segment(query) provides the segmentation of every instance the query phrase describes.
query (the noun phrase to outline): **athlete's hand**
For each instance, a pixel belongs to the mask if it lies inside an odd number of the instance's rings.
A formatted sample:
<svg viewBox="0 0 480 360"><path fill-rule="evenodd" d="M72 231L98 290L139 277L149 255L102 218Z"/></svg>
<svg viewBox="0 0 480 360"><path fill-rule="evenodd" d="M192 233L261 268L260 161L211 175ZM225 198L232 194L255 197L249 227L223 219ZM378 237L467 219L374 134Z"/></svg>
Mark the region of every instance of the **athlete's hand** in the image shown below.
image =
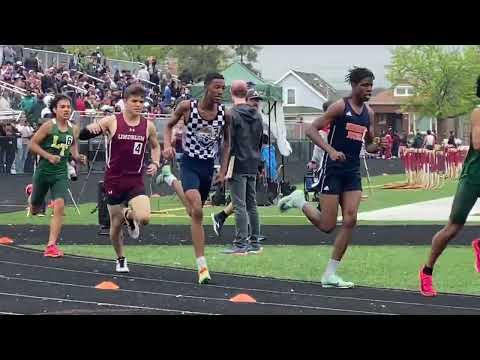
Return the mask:
<svg viewBox="0 0 480 360"><path fill-rule="evenodd" d="M314 170L318 167L317 163L316 163L312 161L310 161L307 165L307 169L310 170Z"/></svg>
<svg viewBox="0 0 480 360"><path fill-rule="evenodd" d="M168 160L172 160L175 156L175 151L172 146L165 146L164 150L163 151L163 157Z"/></svg>
<svg viewBox="0 0 480 360"><path fill-rule="evenodd" d="M79 154L78 158L74 159L76 162L80 162L81 164L86 165L87 163L87 157L85 155L81 154Z"/></svg>
<svg viewBox="0 0 480 360"><path fill-rule="evenodd" d="M97 135L103 132L103 131L99 124L97 123L92 123L88 125L86 127L89 132L94 134Z"/></svg>
<svg viewBox="0 0 480 360"><path fill-rule="evenodd" d="M346 159L345 153L334 150L336 151L331 152L333 153L329 153L330 158L334 161L345 161Z"/></svg>
<svg viewBox="0 0 480 360"><path fill-rule="evenodd" d="M158 170L158 168L156 164L154 163L152 163L147 167L146 174L150 176L155 176Z"/></svg>
<svg viewBox="0 0 480 360"><path fill-rule="evenodd" d="M55 164L54 165L59 163L61 159L61 157L57 155L54 155L50 154L47 158L47 159L51 164Z"/></svg>
<svg viewBox="0 0 480 360"><path fill-rule="evenodd" d="M222 174L220 173L216 175L214 180L214 184L221 184L223 186L225 182L226 178L225 180L225 174Z"/></svg>

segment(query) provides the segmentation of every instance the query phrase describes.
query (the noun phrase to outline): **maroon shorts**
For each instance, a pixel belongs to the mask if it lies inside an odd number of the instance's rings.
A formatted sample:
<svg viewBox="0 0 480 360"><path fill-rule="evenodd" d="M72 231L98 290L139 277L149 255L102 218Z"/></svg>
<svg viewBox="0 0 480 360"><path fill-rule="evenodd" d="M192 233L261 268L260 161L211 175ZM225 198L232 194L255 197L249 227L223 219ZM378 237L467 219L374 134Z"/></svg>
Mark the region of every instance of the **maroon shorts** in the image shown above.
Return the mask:
<svg viewBox="0 0 480 360"><path fill-rule="evenodd" d="M106 178L104 182L105 191L107 204L112 205L127 204L133 198L140 195L145 195L145 188L142 177L123 177L118 179L110 179Z"/></svg>

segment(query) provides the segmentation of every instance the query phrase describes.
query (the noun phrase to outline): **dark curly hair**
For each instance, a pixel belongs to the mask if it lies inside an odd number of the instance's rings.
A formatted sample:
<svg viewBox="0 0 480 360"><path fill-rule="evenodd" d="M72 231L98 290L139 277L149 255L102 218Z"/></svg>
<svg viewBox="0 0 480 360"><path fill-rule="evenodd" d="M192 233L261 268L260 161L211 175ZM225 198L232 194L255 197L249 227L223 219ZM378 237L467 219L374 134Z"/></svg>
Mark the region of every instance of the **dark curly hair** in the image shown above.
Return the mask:
<svg viewBox="0 0 480 360"><path fill-rule="evenodd" d="M62 94L58 94L50 101L49 108L52 113L53 114L57 113L53 110L56 109L58 102L64 100L68 101L71 105L72 101L71 98L67 96Z"/></svg>
<svg viewBox="0 0 480 360"><path fill-rule="evenodd" d="M372 71L366 68L357 67L353 67L355 68L350 69L348 73L345 78L345 82L352 84L358 84L361 80L366 78L370 78L374 81L375 77Z"/></svg>

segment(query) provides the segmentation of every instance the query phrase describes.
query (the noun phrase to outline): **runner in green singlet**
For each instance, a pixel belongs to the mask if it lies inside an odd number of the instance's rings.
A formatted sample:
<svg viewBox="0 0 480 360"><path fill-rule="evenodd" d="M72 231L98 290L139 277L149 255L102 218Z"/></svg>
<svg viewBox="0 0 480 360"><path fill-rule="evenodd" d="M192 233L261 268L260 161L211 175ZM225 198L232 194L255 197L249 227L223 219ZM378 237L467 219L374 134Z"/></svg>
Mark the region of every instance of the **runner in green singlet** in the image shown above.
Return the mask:
<svg viewBox="0 0 480 360"><path fill-rule="evenodd" d="M433 268L438 258L446 247L449 241L455 237L463 227L472 208L477 200L480 196L480 107L476 107L472 112L471 117L471 124L470 147L462 169L456 193L453 202L448 224L435 235L432 240L432 246L429 258L427 262L419 272L420 288L421 295L432 297L437 295L437 292L433 285ZM475 258L474 265L476 271L480 273L480 238L472 241L473 250ZM480 77L477 78L477 97L480 97Z"/></svg>
<svg viewBox="0 0 480 360"><path fill-rule="evenodd" d="M67 96L58 95L50 102L50 110L55 114L55 118L44 123L31 139L30 150L41 158L33 176L33 190L30 199L30 214L35 215L40 211L45 198L50 189L54 202L53 217L51 221L49 239L44 255L50 257L60 257L64 254L56 245L61 229L63 220L65 199L68 189L68 180L67 162L70 157L77 162L86 164L86 157L79 154L77 142L79 132L78 128L72 125L69 120L71 113L71 101Z"/></svg>

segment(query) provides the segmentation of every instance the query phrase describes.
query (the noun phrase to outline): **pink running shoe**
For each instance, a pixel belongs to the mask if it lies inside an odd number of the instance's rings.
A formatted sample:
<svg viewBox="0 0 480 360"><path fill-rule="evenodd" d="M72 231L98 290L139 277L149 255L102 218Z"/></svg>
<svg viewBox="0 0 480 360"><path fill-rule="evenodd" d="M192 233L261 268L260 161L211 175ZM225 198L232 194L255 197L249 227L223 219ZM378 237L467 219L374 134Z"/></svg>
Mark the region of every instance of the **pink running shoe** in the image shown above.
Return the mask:
<svg viewBox="0 0 480 360"><path fill-rule="evenodd" d="M49 245L51 246L47 246L44 252L44 256L47 257L51 257L55 258L62 257L64 256L64 252L57 247L57 245Z"/></svg>
<svg viewBox="0 0 480 360"><path fill-rule="evenodd" d="M476 239L472 241L472 245L475 257L475 262L474 266L476 271L480 273L480 239Z"/></svg>
<svg viewBox="0 0 480 360"><path fill-rule="evenodd" d="M429 297L433 297L437 295L437 291L434 289L433 284L433 277L430 275L425 274L423 271L424 267L423 266L420 270L419 274L420 286L420 291L423 296Z"/></svg>

